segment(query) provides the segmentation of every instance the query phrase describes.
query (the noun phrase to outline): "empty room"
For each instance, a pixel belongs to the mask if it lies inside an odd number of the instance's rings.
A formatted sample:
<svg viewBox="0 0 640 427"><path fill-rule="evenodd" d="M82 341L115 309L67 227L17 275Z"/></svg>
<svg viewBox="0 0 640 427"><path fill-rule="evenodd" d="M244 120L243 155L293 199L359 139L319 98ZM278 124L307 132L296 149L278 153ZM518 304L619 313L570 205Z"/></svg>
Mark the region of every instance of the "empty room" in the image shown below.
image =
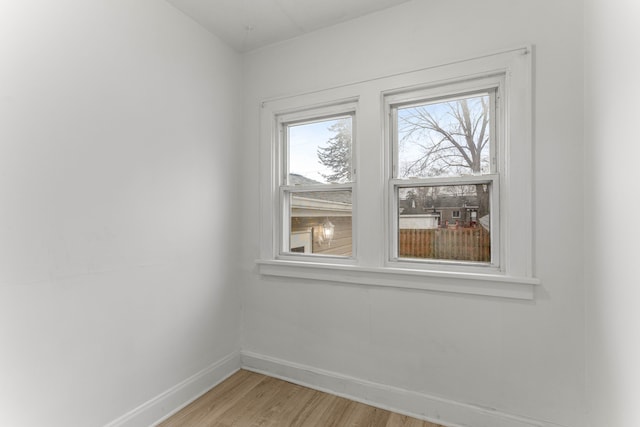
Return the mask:
<svg viewBox="0 0 640 427"><path fill-rule="evenodd" d="M640 95L640 2L625 0L0 0L0 427L286 426L559 427L640 427L640 322L638 274L640 193L632 178L640 156L637 127Z"/></svg>

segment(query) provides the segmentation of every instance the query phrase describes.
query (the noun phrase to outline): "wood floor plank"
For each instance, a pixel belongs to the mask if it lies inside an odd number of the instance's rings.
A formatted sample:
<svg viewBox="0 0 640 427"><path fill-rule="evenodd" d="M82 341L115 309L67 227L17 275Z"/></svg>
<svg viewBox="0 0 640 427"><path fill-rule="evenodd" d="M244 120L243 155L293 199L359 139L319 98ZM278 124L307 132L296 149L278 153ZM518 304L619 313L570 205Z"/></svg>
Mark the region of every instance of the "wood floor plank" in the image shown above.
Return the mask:
<svg viewBox="0 0 640 427"><path fill-rule="evenodd" d="M261 427L280 427L283 425L290 425L296 416L311 400L318 392L306 387L296 386L291 388L292 392L286 396L286 400L279 400L276 405L270 408L269 413L265 414L264 422L261 424Z"/></svg>
<svg viewBox="0 0 640 427"><path fill-rule="evenodd" d="M342 421L342 425L353 427L387 427L387 422L391 414L389 411L384 410L360 403L353 402L354 409L352 413Z"/></svg>
<svg viewBox="0 0 640 427"><path fill-rule="evenodd" d="M386 427L442 427L442 426L425 421L414 418L408 416L395 413L391 413L388 421Z"/></svg>
<svg viewBox="0 0 640 427"><path fill-rule="evenodd" d="M335 404L339 399L338 397L317 391L316 390L308 403L302 408L298 408L297 414L291 419L291 427L322 427L327 417L327 412L331 411Z"/></svg>
<svg viewBox="0 0 640 427"><path fill-rule="evenodd" d="M297 427L443 427L438 425L381 409L252 372L241 370L158 426L163 427Z"/></svg>
<svg viewBox="0 0 640 427"><path fill-rule="evenodd" d="M216 426L224 427L251 426L256 425L254 418L258 416L270 403L277 391L279 380L274 378L266 377L254 388L246 394L234 406L223 413L216 421Z"/></svg>
<svg viewBox="0 0 640 427"><path fill-rule="evenodd" d="M264 380L266 376L254 373L245 370L241 370L230 377L167 420L159 425L159 427L179 427L187 425L201 426L202 425L215 425L216 419L243 399L249 392Z"/></svg>
<svg viewBox="0 0 640 427"><path fill-rule="evenodd" d="M354 404L355 402L338 397L332 402L331 406L324 407L324 416L316 427L319 427L323 424L328 427L339 427L344 420L350 416L355 409Z"/></svg>
<svg viewBox="0 0 640 427"><path fill-rule="evenodd" d="M252 416L243 417L243 421L249 425L262 427L273 426L277 427L289 424L292 417L291 412L296 410L295 405L302 403L303 404L306 399L311 397L312 393L308 393L308 388L279 381L275 389L259 410L254 412ZM247 402L251 405L253 403Z"/></svg>

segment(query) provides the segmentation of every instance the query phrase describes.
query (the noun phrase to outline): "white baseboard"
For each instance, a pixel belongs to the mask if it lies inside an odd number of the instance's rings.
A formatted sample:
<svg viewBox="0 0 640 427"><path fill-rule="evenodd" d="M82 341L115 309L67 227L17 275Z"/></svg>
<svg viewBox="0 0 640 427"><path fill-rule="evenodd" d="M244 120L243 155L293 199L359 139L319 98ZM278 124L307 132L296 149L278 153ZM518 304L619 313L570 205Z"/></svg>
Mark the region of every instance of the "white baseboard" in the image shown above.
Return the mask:
<svg viewBox="0 0 640 427"><path fill-rule="evenodd" d="M196 399L240 369L240 352L234 352L197 373L141 405L109 423L104 427L134 427L153 426L169 417Z"/></svg>
<svg viewBox="0 0 640 427"><path fill-rule="evenodd" d="M370 405L450 427L567 427L550 422L528 418L474 405L373 382L247 351L232 353L141 405L109 423L104 427L140 427L153 426L166 419L242 368Z"/></svg>
<svg viewBox="0 0 640 427"><path fill-rule="evenodd" d="M532 419L464 403L360 379L246 351L241 351L242 368L343 397L366 404L450 427L564 427L557 424Z"/></svg>

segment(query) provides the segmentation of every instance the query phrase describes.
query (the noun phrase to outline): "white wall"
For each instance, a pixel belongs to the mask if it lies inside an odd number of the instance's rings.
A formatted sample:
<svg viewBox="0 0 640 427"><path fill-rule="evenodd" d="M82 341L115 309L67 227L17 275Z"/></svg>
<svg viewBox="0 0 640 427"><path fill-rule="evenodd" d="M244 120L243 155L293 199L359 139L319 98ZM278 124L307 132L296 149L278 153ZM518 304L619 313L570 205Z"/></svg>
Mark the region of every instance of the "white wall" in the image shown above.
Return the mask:
<svg viewBox="0 0 640 427"><path fill-rule="evenodd" d="M640 212L640 196L636 175L640 153L638 133L638 120L640 93L640 59L638 55L640 3L633 0L589 0L587 6L585 33L586 45L586 138L587 144L585 194L586 229L586 258L588 339L587 354L587 386L592 426L630 427L640 425L640 408L638 401L640 394L640 285L638 267L640 232L636 215Z"/></svg>
<svg viewBox="0 0 640 427"><path fill-rule="evenodd" d="M583 8L582 1L543 2L527 0L474 0L417 1L256 51L245 56L245 161L248 166L243 191L245 206L243 268L246 284L243 293L243 350L262 357L271 358L477 406L565 426L584 426L584 352L583 231L583 114ZM258 141L259 101L266 98L304 92L473 57L498 50L522 46L528 43L535 44L534 130L536 275L543 281L534 302L526 303L490 298L352 286L291 279L259 278L253 261L258 257L258 168ZM360 140L360 150L378 150L379 140ZM381 229L377 224L366 224L363 229Z"/></svg>
<svg viewBox="0 0 640 427"><path fill-rule="evenodd" d="M238 190L228 190L237 177L237 152L239 124L240 60L235 53L164 2L155 0L25 0L0 2L0 426L101 426L239 349L240 302L235 286Z"/></svg>

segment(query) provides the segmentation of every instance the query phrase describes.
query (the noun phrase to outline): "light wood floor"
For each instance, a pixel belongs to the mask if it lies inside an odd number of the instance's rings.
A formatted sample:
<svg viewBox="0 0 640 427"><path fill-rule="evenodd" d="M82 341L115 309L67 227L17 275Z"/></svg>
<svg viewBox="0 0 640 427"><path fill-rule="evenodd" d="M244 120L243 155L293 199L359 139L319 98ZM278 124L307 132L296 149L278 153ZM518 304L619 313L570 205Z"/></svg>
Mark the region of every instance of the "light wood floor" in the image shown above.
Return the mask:
<svg viewBox="0 0 640 427"><path fill-rule="evenodd" d="M252 372L241 370L159 425L162 427L207 426L232 427L286 427L290 426L307 427L443 427L438 425L384 410Z"/></svg>

